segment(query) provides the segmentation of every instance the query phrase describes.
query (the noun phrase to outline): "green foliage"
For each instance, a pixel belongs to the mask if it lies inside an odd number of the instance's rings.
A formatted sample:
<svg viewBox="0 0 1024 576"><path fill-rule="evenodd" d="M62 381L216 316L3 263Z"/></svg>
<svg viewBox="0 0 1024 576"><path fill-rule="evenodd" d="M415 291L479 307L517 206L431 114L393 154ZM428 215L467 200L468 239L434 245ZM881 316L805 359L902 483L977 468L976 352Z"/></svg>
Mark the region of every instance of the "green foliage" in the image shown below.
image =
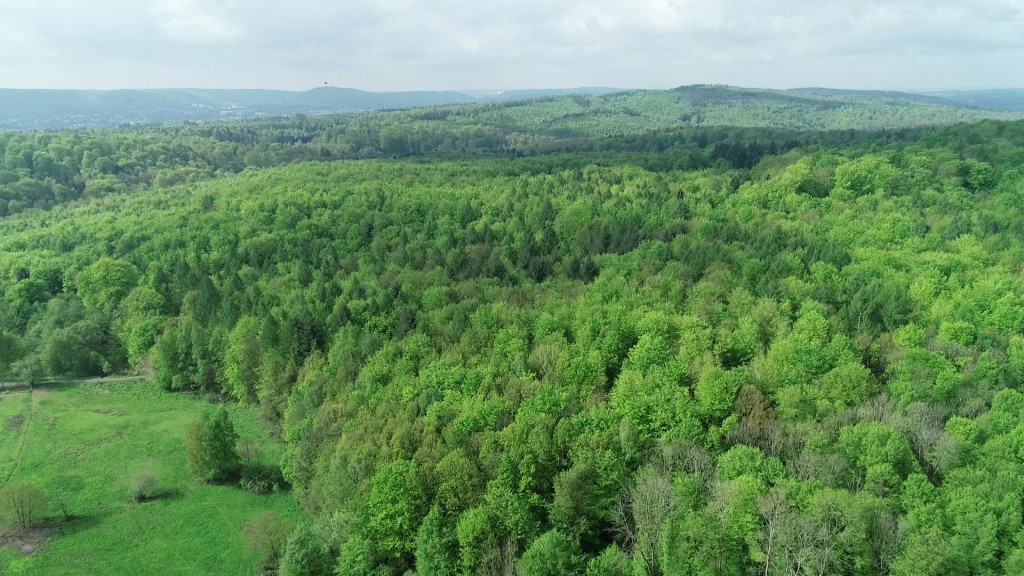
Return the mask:
<svg viewBox="0 0 1024 576"><path fill-rule="evenodd" d="M686 574L704 576L716 574L741 574L744 562L742 544L727 532L723 520L711 514L702 512L688 512L672 519L666 524L665 533L660 544L661 563L665 568L665 575L680 576Z"/></svg>
<svg viewBox="0 0 1024 576"><path fill-rule="evenodd" d="M77 277L78 293L86 305L110 312L117 308L121 301L135 286L139 277L138 270L131 264L127 262L110 258L101 258L81 271Z"/></svg>
<svg viewBox="0 0 1024 576"><path fill-rule="evenodd" d="M165 188L239 173L244 169L286 165L294 161L435 156L493 155L508 152L532 155L563 151L620 149L663 152L644 161L645 166L703 169L721 160L739 168L753 168L763 156L791 149L795 142L845 144L862 139L853 130L887 130L873 138L887 140L911 135L891 130L977 121L986 118L1020 119L1021 114L939 104L908 97L862 93L785 92L698 85L667 91L634 91L603 95L579 95L362 114L318 115L243 122L51 132L10 132L0 135L0 216L129 192L141 187ZM953 169L960 183L970 191L985 190L995 184L998 174L991 162L968 158ZM796 190L817 196L827 191L823 172L802 165L801 175L790 178ZM561 221L557 229L563 239L575 234L588 237L595 229L580 225L586 208L580 207ZM770 130L740 130L741 126L774 128ZM809 130L833 130L824 135Z"/></svg>
<svg viewBox="0 0 1024 576"><path fill-rule="evenodd" d="M134 478L129 494L129 498L132 502L141 503L154 499L160 496L161 492L156 477L148 473L143 473Z"/></svg>
<svg viewBox="0 0 1024 576"><path fill-rule="evenodd" d="M331 552L314 530L308 525L299 525L288 538L280 562L278 574L282 576L327 576L331 574L334 562Z"/></svg>
<svg viewBox="0 0 1024 576"><path fill-rule="evenodd" d="M456 450L447 453L437 464L433 473L437 479L434 500L447 514L456 515L478 504L482 499L484 492L483 478L475 463L461 451Z"/></svg>
<svg viewBox="0 0 1024 576"><path fill-rule="evenodd" d="M427 500L422 481L415 463L408 461L397 461L381 467L371 480L367 503L371 511L367 528L368 533L375 543L375 547L381 558L390 561L398 561L414 552L416 535L419 525L426 513Z"/></svg>
<svg viewBox="0 0 1024 576"><path fill-rule="evenodd" d="M40 351L40 359L46 373L53 375L83 376L105 372L104 368L105 360L100 351L104 348L103 325L91 319L85 319L64 328L59 328L50 333Z"/></svg>
<svg viewBox="0 0 1024 576"><path fill-rule="evenodd" d="M557 531L553 530L542 535L534 541L524 553L519 562L518 573L524 576L569 576L581 574L580 560L578 552L567 538Z"/></svg>
<svg viewBox="0 0 1024 576"><path fill-rule="evenodd" d="M118 336L126 351L128 360L133 366L138 364L153 346L165 320L162 313L165 304L162 296L152 288L144 286L137 286L121 301L117 314L118 319L115 325Z"/></svg>
<svg viewBox="0 0 1024 576"><path fill-rule="evenodd" d="M869 473L874 466L890 466L901 478L915 470L916 462L909 443L895 431L881 423L873 422L863 422L841 430L838 444L841 451L864 471Z"/></svg>
<svg viewBox="0 0 1024 576"><path fill-rule="evenodd" d="M39 488L30 484L18 483L11 483L0 488L0 518L8 524L15 524L23 530L44 518L47 511L47 501L45 496Z"/></svg>
<svg viewBox="0 0 1024 576"><path fill-rule="evenodd" d="M440 507L434 506L422 521L417 533L415 546L415 558L417 573L423 576L457 576L458 572L459 555L458 541L454 527L446 521Z"/></svg>
<svg viewBox="0 0 1024 576"><path fill-rule="evenodd" d="M498 537L496 530L499 519L493 517L489 509L481 506L467 511L459 517L457 528L457 538L459 545L459 551L460 565L463 573L473 573L484 564L487 557L498 549Z"/></svg>
<svg viewBox="0 0 1024 576"><path fill-rule="evenodd" d="M251 462L242 464L239 481L239 486L244 490L253 494L268 494L272 492L286 488L287 484L281 472L277 467L264 465L258 462Z"/></svg>
<svg viewBox="0 0 1024 576"><path fill-rule="evenodd" d="M188 470L193 475L204 481L213 482L224 482L233 478L238 472L240 461L235 446L238 436L226 410L222 407L214 415L208 412L189 426L185 444Z"/></svg>
<svg viewBox="0 0 1024 576"><path fill-rule="evenodd" d="M216 339L222 332L214 334L191 317L183 317L166 323L162 334L157 338L152 351L152 360L155 370L154 379L166 390L172 391L195 390L210 390L215 387L220 362L214 349L221 343Z"/></svg>
<svg viewBox="0 0 1024 576"><path fill-rule="evenodd" d="M756 478L765 484L773 484L783 478L786 474L784 467L777 459L767 457L757 448L737 444L719 456L717 466L719 477L724 480L733 480L742 476L748 476Z"/></svg>
<svg viewBox="0 0 1024 576"><path fill-rule="evenodd" d="M265 124L180 127L161 136L196 143L212 138L238 144L194 149L210 173L306 158L451 153L451 161L307 162L169 190L147 188L116 152L82 158L90 192L118 182L124 194L0 218L0 363L16 380L66 374L96 375L150 362L159 387L237 399L281 427L285 475L338 555L338 574L467 574L557 569L579 574L802 573L995 573L1018 558L1024 425L1021 261L1024 124L990 123L925 132L832 134L712 129L611 136L661 113L665 93L437 110L351 117L280 120ZM199 478L223 482L239 470L229 419L220 415L203 419L187 433L186 458ZM746 113L710 117L709 106L736 101L730 89L705 88L687 123L706 124ZM33 404L5 399L0 424L15 430ZM457 152L465 143L468 153L574 151L528 158L470 158ZM161 138L143 131L108 134L111 144L135 140L141 151ZM21 136L0 137L14 145L6 171L27 170ZM753 91L772 113L793 121L785 99ZM3 461L13 469L16 441L0 439ZM798 97L836 111L846 105L819 95ZM121 501L135 469L113 482ZM264 476L256 473L249 488L263 492ZM596 122L611 110L621 125ZM165 426L185 436L186 421ZM693 94L669 94L678 104ZM526 127L514 139L507 126Z"/></svg>
<svg viewBox="0 0 1024 576"><path fill-rule="evenodd" d="M335 570L336 576L359 576L379 573L383 576L389 572L382 567L375 565L372 543L357 535L345 542L340 553Z"/></svg>
<svg viewBox="0 0 1024 576"><path fill-rule="evenodd" d="M599 555L591 559L586 567L585 576L629 576L632 572L631 564L629 559L621 550L617 545L613 545L606 549Z"/></svg>
<svg viewBox="0 0 1024 576"><path fill-rule="evenodd" d="M700 376L694 388L694 395L700 415L707 422L714 422L723 419L730 411L735 401L737 394L744 383L745 376L743 372L727 371L720 368L713 368Z"/></svg>
<svg viewBox="0 0 1024 576"><path fill-rule="evenodd" d="M265 511L245 527L246 538L249 546L260 558L261 566L268 571L275 571L284 552L289 538L296 528L293 521L272 511Z"/></svg>
<svg viewBox="0 0 1024 576"><path fill-rule="evenodd" d="M255 402L257 398L257 387L261 381L260 371L262 364L259 333L260 323L255 317L244 317L238 321L228 337L228 343L224 358L224 370L225 384L235 398L242 402Z"/></svg>
<svg viewBox="0 0 1024 576"><path fill-rule="evenodd" d="M612 478L601 478L597 463L585 460L578 462L555 478L554 487L554 494L549 512L549 520L558 531L591 549L600 545L602 541L601 535L608 527L610 519L610 509L615 494L610 492L606 486Z"/></svg>
<svg viewBox="0 0 1024 576"><path fill-rule="evenodd" d="M832 194L842 197L849 195L855 197L878 193L884 193L892 187L897 173L894 167L884 158L873 155L866 155L856 160L842 164L835 169L834 178L835 188Z"/></svg>
<svg viewBox="0 0 1024 576"><path fill-rule="evenodd" d="M4 331L0 331L0 381L6 380L10 372L11 364L20 358L22 353L20 341L17 337Z"/></svg>

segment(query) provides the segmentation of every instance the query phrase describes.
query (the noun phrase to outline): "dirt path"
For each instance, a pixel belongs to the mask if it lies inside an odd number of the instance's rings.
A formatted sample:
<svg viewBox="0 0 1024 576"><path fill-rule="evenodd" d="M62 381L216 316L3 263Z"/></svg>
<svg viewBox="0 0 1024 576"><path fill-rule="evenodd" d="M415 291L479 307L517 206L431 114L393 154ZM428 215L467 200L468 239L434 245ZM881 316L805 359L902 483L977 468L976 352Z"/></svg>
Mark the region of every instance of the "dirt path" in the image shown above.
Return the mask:
<svg viewBox="0 0 1024 576"><path fill-rule="evenodd" d="M112 376L84 379L50 380L36 382L32 383L26 382L0 382L0 390L9 389L9 390L28 389L35 387L44 388L51 385L75 384L105 383L131 381L149 381L151 377L144 375L136 376Z"/></svg>
<svg viewBox="0 0 1024 576"><path fill-rule="evenodd" d="M13 465L7 475L0 482L0 487L6 486L11 479L20 467L21 460L27 444L35 410L36 408L31 388L27 400L29 408L28 414L20 428L21 436L21 442L18 448Z"/></svg>

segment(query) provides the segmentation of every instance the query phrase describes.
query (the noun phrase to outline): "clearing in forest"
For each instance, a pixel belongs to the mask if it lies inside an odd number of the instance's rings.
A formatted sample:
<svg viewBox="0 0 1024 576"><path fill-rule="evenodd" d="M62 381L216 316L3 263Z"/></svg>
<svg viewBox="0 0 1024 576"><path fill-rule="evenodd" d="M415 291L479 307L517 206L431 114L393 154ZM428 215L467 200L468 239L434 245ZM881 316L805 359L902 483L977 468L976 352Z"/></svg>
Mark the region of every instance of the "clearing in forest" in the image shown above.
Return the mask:
<svg viewBox="0 0 1024 576"><path fill-rule="evenodd" d="M0 483L26 483L42 489L48 503L47 522L26 533L0 535L0 574L44 576L175 574L249 575L255 572L258 559L248 552L240 527L268 509L297 519L302 513L289 492L257 497L236 487L197 484L186 472L184 438L190 423L211 406L195 396L165 393L149 382L105 382L54 385L41 389L0 392ZM254 440L265 463L276 463L281 447L251 411L232 405L229 410L240 437ZM151 474L165 496L142 504L130 502L129 493L137 476ZM72 519L62 521L61 502Z"/></svg>

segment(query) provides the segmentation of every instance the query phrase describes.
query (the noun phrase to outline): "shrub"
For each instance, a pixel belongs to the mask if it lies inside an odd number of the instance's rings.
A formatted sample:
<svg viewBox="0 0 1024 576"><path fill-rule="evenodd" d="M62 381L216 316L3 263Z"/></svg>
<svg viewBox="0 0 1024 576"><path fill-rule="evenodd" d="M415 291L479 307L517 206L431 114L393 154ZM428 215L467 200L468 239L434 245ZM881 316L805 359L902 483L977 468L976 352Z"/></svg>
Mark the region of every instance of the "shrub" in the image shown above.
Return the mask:
<svg viewBox="0 0 1024 576"><path fill-rule="evenodd" d="M260 464L254 464L243 467L239 484L242 489L248 492L259 495L282 489L286 483L280 470L274 467Z"/></svg>
<svg viewBox="0 0 1024 576"><path fill-rule="evenodd" d="M137 476L134 480L128 496L132 502L140 503L155 499L160 496L157 480L152 474L145 473Z"/></svg>

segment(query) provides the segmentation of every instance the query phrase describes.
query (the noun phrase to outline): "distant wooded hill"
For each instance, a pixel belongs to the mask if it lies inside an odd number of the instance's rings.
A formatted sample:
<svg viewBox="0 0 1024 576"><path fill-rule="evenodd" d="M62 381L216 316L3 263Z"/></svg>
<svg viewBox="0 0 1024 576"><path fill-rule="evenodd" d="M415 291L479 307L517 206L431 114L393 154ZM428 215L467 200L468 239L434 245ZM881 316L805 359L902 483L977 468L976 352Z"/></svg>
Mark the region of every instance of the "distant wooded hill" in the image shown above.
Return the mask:
<svg viewBox="0 0 1024 576"><path fill-rule="evenodd" d="M962 104L986 109L1024 111L1024 89L998 89L992 90L947 91L930 93L930 95Z"/></svg>
<svg viewBox="0 0 1024 576"><path fill-rule="evenodd" d="M435 92L424 91L383 93L344 88L324 87L302 92L293 92L269 90L220 90L186 89L94 91L90 90L22 90L0 89L0 129L55 129L120 125L124 124L230 120L301 115L316 115L469 103L515 98L530 98L571 93L604 94L616 91L611 88L583 88L576 90L529 90L463 93L451 91Z"/></svg>
<svg viewBox="0 0 1024 576"><path fill-rule="evenodd" d="M384 93L329 87L302 92L263 90L211 90L189 89L90 91L60 90L0 90L0 129L15 130L55 129L194 121L209 121L330 114L457 105L471 105L458 113L486 121L499 106L498 116L521 116L522 108L511 114L504 110L514 102L528 102L528 116L542 124L530 128L563 136L595 132L582 124L599 121L605 134L688 125L733 125L806 129L882 129L953 124L990 118L1014 119L1022 116L994 111L999 108L1024 112L1024 98L1017 92L1017 106L995 104L996 94L983 101L966 93L951 93L948 98L899 92L853 91L815 88L781 91L697 85L668 90L621 91L611 88L584 88L560 90L521 90L498 92L404 92ZM1012 92L1003 99L1013 101Z"/></svg>

